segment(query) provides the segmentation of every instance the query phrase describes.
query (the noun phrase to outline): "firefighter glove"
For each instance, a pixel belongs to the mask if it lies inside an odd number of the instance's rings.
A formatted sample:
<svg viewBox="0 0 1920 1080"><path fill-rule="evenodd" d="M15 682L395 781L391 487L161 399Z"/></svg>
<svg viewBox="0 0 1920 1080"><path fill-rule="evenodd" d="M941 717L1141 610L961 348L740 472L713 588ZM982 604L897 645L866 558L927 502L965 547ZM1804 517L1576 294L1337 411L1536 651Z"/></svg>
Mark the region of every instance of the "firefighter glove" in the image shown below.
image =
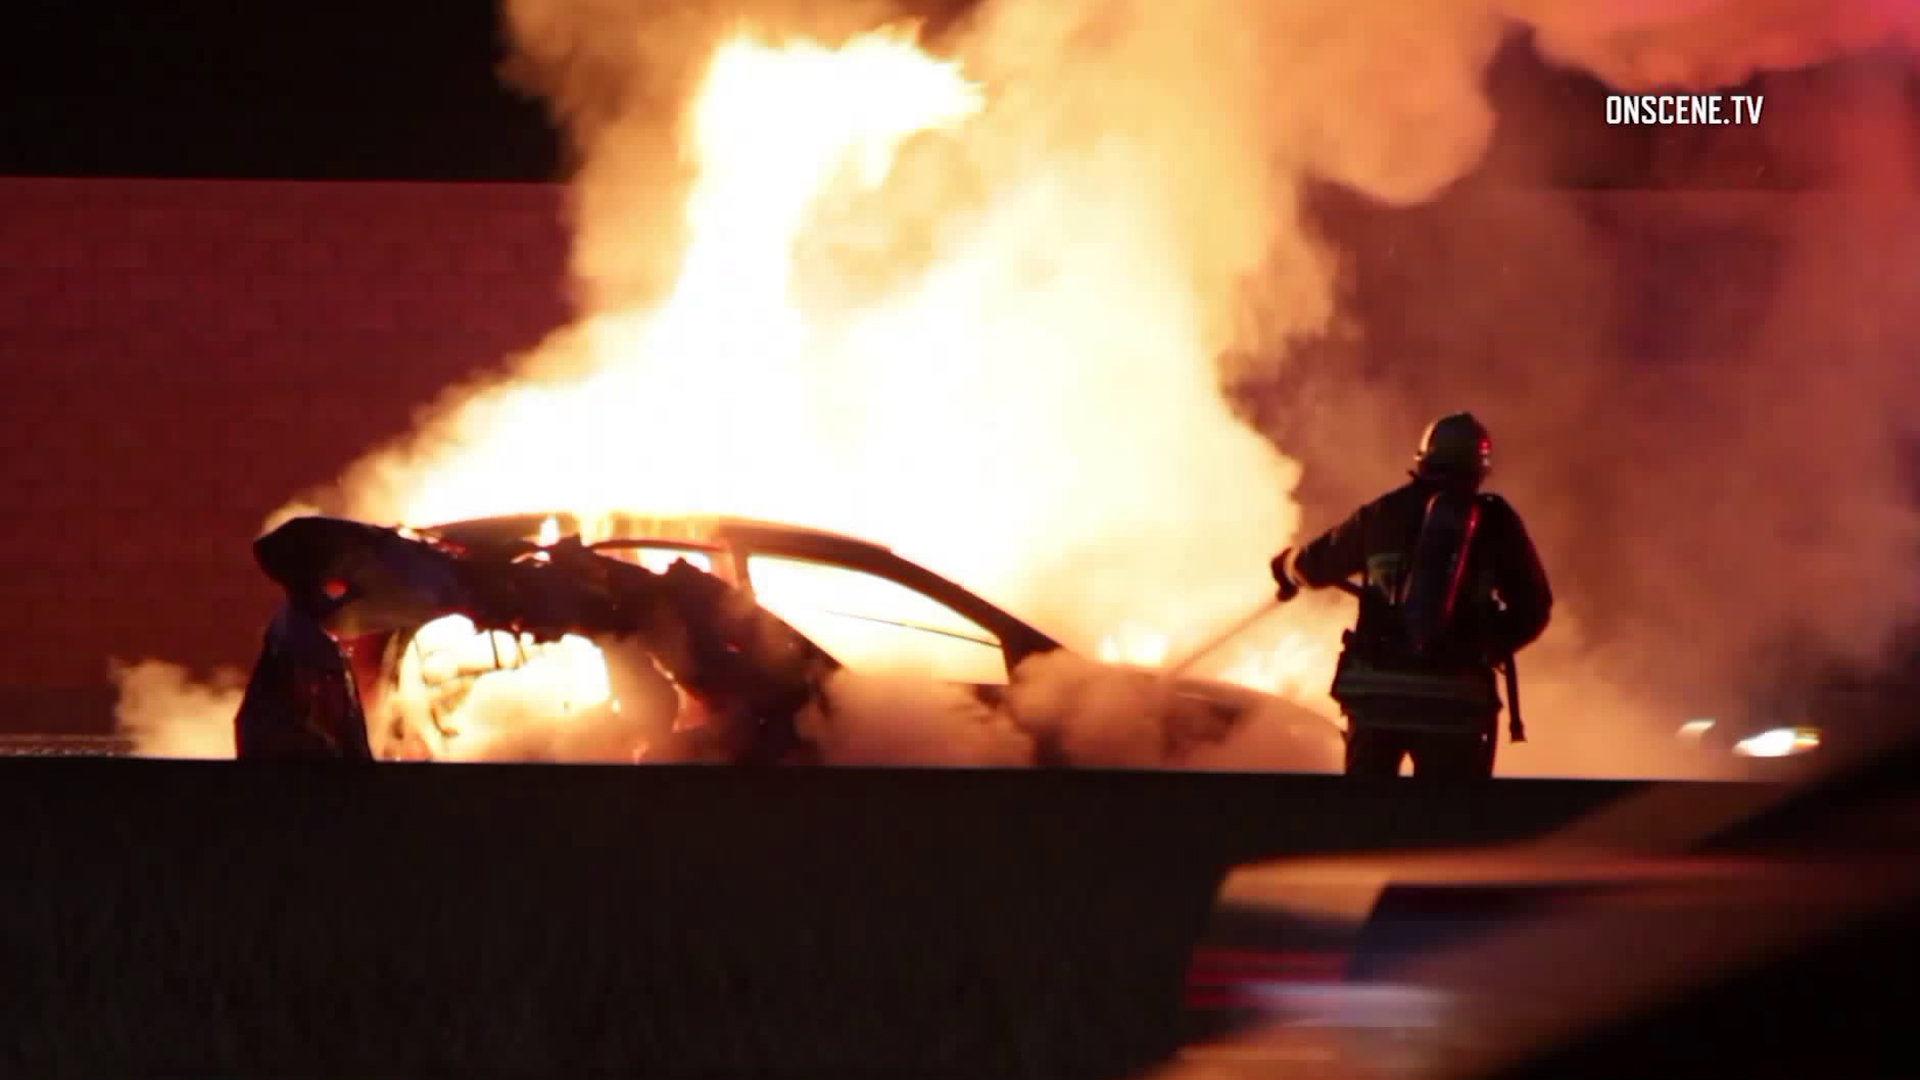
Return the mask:
<svg viewBox="0 0 1920 1080"><path fill-rule="evenodd" d="M1282 603L1290 601L1299 594L1300 586L1291 576L1289 562L1294 551L1290 546L1274 557L1270 565L1273 576L1278 585L1277 598Z"/></svg>

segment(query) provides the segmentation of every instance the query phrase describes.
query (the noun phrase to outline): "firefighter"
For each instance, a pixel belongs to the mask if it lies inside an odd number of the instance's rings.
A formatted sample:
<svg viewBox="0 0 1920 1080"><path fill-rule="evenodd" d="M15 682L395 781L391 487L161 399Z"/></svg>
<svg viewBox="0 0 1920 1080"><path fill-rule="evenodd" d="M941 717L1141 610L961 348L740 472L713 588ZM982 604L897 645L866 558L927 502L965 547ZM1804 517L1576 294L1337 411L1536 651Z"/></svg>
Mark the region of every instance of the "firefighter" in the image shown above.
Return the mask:
<svg viewBox="0 0 1920 1080"><path fill-rule="evenodd" d="M1491 438L1486 428L1467 411L1436 419L1424 432L1408 482L1361 507L1338 526L1296 551L1289 547L1270 564L1284 602L1305 587L1346 587L1360 598L1356 625L1345 634L1332 692L1348 719L1345 771L1351 777L1397 777L1403 758L1411 757L1415 776L1468 779L1492 776L1502 706L1496 683L1496 668L1507 668L1513 738L1521 739L1512 656L1539 637L1549 623L1552 596L1544 568L1517 512L1501 497L1480 490L1491 469ZM1364 580L1357 589L1348 580L1357 574Z"/></svg>

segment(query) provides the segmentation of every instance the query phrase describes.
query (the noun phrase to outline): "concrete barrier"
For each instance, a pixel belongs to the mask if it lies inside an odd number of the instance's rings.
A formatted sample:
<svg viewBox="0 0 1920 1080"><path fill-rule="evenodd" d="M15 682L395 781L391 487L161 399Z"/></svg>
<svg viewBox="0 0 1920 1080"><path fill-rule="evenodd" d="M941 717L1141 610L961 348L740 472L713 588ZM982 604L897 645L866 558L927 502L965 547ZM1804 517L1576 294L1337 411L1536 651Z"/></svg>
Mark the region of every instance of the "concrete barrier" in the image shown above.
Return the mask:
<svg viewBox="0 0 1920 1080"><path fill-rule="evenodd" d="M1235 862L1299 852L1438 846L1541 835L1643 784L1504 780L1468 793L1345 783L1336 778L1127 773L459 766L304 767L128 760L0 759L0 929L8 1003L0 1012L0 1074L65 1076L752 1076L1105 1077L1138 1071L1174 1048L1184 967L1221 876Z"/></svg>

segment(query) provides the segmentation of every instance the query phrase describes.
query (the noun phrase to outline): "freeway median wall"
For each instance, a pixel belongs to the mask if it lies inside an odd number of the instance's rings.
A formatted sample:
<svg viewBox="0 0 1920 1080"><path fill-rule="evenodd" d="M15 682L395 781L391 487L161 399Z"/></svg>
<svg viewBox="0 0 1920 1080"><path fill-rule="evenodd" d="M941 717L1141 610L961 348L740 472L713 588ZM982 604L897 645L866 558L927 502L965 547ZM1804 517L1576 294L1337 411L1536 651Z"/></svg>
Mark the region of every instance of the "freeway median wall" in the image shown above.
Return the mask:
<svg viewBox="0 0 1920 1080"><path fill-rule="evenodd" d="M1509 780L1468 791L1346 783L1338 778L1128 773L492 766L296 766L128 760L0 760L0 913L9 1004L0 1014L0 1073L52 1079L87 1076L305 1077L736 1076L1109 1077L1136 1071L1174 1048L1183 970L1220 877L1234 863L1295 853L1443 846L1541 835L1643 785Z"/></svg>

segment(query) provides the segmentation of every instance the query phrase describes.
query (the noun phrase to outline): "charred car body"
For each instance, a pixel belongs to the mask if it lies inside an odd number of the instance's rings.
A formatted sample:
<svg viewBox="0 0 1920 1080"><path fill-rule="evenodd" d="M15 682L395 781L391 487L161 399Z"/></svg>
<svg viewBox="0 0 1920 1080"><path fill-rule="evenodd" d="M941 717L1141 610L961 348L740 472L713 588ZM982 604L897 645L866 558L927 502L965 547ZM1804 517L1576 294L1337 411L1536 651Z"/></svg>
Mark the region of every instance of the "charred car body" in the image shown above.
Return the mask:
<svg viewBox="0 0 1920 1080"><path fill-rule="evenodd" d="M609 711L632 716L609 759L782 764L819 763L818 717L834 722L828 683L839 672L905 674L958 688L989 707L1001 700L1023 661L1067 651L1058 641L977 595L878 544L827 532L738 518L617 516L596 522L597 542L582 542L580 521L566 514L529 514L406 530L320 516L290 520L255 542L256 560L288 597L270 628L235 723L237 756L375 760L455 758L461 712L489 675L585 657L570 689L548 695L544 707ZM1224 738L1256 710L1279 717L1305 771L1338 769L1340 733L1328 720L1265 694L1228 684L1181 678L1171 685L1180 707L1160 718L1168 762ZM1032 765L1077 764L1059 739L1034 736Z"/></svg>

